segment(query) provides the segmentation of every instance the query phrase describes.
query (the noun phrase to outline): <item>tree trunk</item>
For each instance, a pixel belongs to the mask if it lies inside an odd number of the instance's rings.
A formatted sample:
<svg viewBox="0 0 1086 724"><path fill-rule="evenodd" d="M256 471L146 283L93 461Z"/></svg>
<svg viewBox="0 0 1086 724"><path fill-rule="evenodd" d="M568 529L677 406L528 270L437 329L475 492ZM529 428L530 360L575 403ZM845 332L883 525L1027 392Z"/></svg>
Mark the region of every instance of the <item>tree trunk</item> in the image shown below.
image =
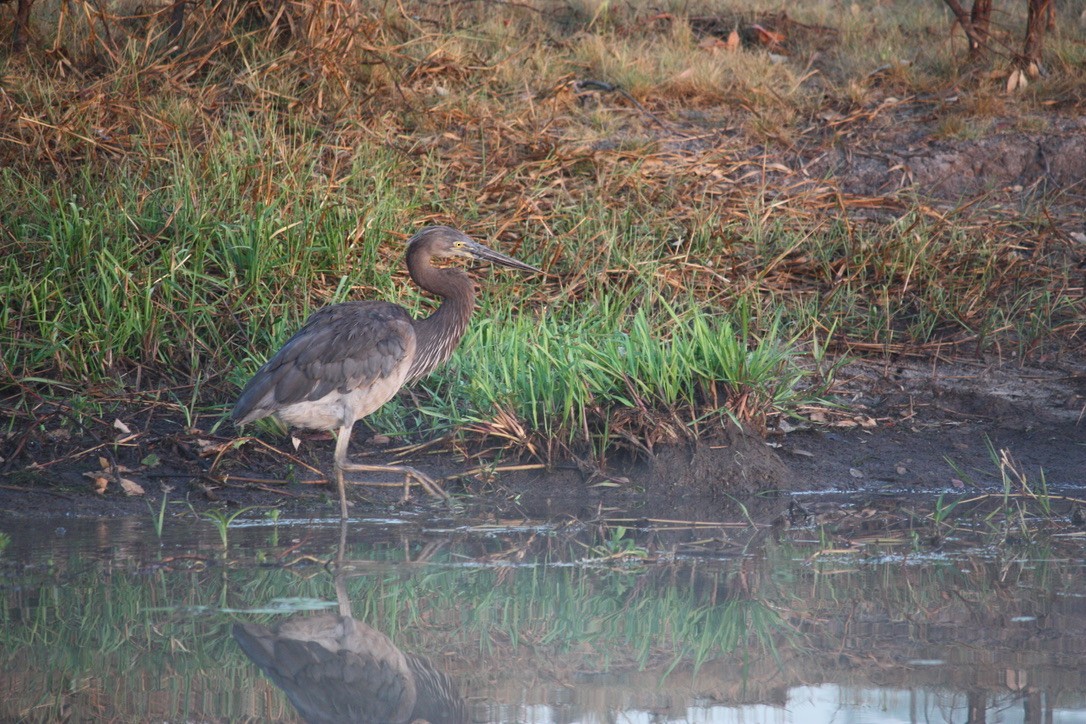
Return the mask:
<svg viewBox="0 0 1086 724"><path fill-rule="evenodd" d="M184 24L186 7L186 0L175 0L170 9L170 21L167 32L167 40L172 41L177 39L184 28Z"/></svg>
<svg viewBox="0 0 1086 724"><path fill-rule="evenodd" d="M974 55L974 49L984 45L984 38L974 29L970 14L966 12L958 0L944 0L955 16L956 19L968 38L970 46L970 54ZM990 2L990 0L977 0L980 2Z"/></svg>
<svg viewBox="0 0 1086 724"><path fill-rule="evenodd" d="M1040 69L1042 56L1044 35L1050 16L1053 11L1052 0L1028 0L1028 8L1027 25L1022 60L1022 64L1026 70L1032 71Z"/></svg>
<svg viewBox="0 0 1086 724"><path fill-rule="evenodd" d="M29 16L31 5L33 0L18 0L13 32L12 39L12 45L13 51L17 52L21 51L25 48L26 40L26 36L29 24Z"/></svg>
<svg viewBox="0 0 1086 724"><path fill-rule="evenodd" d="M976 56L984 51L989 34L992 4L992 0L975 0L971 10L971 22L974 34L969 40L970 49L969 50L970 56Z"/></svg>

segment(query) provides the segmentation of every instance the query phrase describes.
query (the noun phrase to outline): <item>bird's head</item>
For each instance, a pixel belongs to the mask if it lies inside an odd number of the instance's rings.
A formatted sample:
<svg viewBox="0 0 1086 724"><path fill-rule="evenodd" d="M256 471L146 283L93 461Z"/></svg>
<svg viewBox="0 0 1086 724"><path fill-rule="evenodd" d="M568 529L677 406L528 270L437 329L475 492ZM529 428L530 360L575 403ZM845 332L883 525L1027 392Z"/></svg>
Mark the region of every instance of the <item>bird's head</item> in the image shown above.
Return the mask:
<svg viewBox="0 0 1086 724"><path fill-rule="evenodd" d="M462 232L447 226L431 226L418 231L408 242L408 256L418 254L433 259L460 257L481 260L500 265L525 271L540 272L540 269L495 251L471 238Z"/></svg>

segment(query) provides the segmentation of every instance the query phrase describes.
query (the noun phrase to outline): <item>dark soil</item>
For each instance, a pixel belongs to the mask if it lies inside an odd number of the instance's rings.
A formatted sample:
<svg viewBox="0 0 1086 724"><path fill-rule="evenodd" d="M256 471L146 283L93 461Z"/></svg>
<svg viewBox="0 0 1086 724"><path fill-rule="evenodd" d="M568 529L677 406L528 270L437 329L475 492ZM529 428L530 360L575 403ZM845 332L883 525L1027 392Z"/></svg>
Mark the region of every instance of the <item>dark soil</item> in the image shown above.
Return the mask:
<svg viewBox="0 0 1086 724"><path fill-rule="evenodd" d="M1051 362L1045 369L977 364L927 366L854 364L843 371L839 388L843 412L818 423L784 422L765 439L733 427L701 445L660 448L651 460L610 460L605 470L569 463L543 469L454 476L479 467L449 454L415 455L408 461L428 472L449 477L448 490L508 514L540 515L559 510L581 517L612 509L655 518L721 519L759 499L779 515L794 491L840 491L855 495L967 493L1002 490L1005 475L1040 492L1041 486L1076 498L1086 489L1086 366L1077 361ZM71 434L64 415L48 416L3 441L4 473L0 482L0 512L26 516L65 514L87 516L146 515L168 486L171 500L186 499L195 507L281 506L298 513L332 517L339 511L334 492L318 472L331 470L331 440L320 435L304 439L296 452L286 439L231 447L232 438L182 430L179 420L121 407L116 412L132 432L116 430L113 415ZM350 487L357 514L399 507L400 488ZM354 444L354 453L384 460L392 453L362 442ZM146 493L125 495L117 478L135 481ZM416 493L409 505L438 505ZM103 493L95 493L96 476L107 483ZM108 469L112 463L124 467L118 474ZM210 427L214 420L196 421Z"/></svg>
<svg viewBox="0 0 1086 724"><path fill-rule="evenodd" d="M936 491L976 486L985 491L1004 487L999 452L1009 453L1005 473L1017 479L1022 476L1039 491L1043 476L1049 487L1086 486L1086 368L1080 362L1054 363L1045 368L975 364L958 364L924 368L916 365L897 365L881 369L859 364L847 386L854 389L852 410L865 411L877 424L869 430L860 425L833 430L821 429L787 436L783 454L794 473L807 478L818 489L828 480L843 488L870 488L873 484L890 491Z"/></svg>

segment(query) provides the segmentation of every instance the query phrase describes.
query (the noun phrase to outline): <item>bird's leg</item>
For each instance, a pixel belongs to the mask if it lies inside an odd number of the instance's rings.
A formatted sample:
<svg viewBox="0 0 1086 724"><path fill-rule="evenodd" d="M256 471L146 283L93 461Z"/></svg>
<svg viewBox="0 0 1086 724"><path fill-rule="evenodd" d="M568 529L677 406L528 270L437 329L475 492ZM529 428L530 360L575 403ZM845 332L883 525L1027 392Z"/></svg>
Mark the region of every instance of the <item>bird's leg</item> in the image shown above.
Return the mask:
<svg viewBox="0 0 1086 724"><path fill-rule="evenodd" d="M339 430L335 452L335 466L337 478L340 487L343 516L346 517L346 499L344 490L343 472L383 472L398 473L404 475L405 500L408 496L409 486L412 479L431 495L447 500L449 496L436 481L423 473L409 466L364 464L351 462L347 459L347 451L351 428L345 426ZM396 487L398 483L367 482L358 482L358 484L376 487Z"/></svg>
<svg viewBox="0 0 1086 724"><path fill-rule="evenodd" d="M341 521L346 521L348 517L348 509L345 490L345 483L343 474L343 470L337 462L334 466L341 506Z"/></svg>

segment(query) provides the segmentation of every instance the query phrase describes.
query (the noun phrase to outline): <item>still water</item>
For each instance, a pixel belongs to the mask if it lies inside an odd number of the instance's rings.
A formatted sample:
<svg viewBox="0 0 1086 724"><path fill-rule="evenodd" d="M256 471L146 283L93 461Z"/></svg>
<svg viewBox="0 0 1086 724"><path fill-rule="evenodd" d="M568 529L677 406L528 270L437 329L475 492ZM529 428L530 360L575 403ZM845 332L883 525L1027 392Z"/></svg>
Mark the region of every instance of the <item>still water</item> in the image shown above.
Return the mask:
<svg viewBox="0 0 1086 724"><path fill-rule="evenodd" d="M560 512L535 518L499 519L491 512L423 508L350 520L285 518L259 510L207 515L173 504L134 519L26 521L0 516L0 721L301 721L294 705L242 650L235 625L275 628L302 619L346 620L447 676L471 722L1086 722L1086 542L1080 534L1011 536L959 528L934 546L923 531L886 537L838 551L819 527L758 525L744 518L703 522L632 519L611 511L586 522ZM312 707L327 704L344 684L306 684Z"/></svg>

